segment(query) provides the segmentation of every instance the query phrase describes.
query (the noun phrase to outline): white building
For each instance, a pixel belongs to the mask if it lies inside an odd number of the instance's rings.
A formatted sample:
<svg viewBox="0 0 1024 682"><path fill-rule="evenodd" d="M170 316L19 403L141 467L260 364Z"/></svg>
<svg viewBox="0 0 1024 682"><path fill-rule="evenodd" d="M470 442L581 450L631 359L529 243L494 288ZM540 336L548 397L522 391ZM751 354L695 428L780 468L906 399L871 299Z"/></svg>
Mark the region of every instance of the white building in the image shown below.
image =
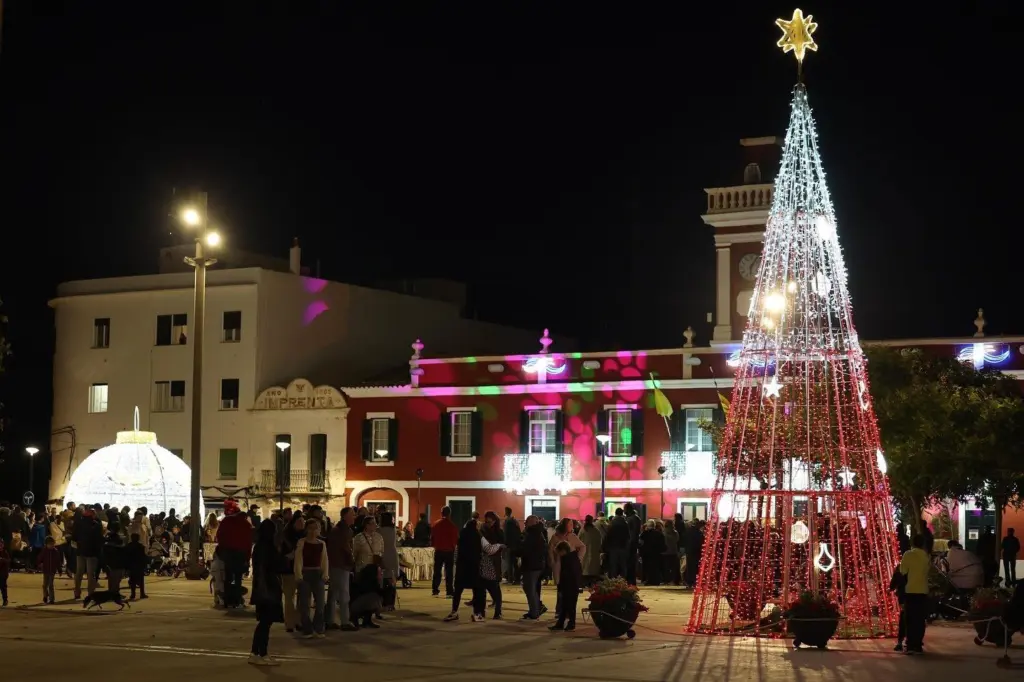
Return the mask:
<svg viewBox="0 0 1024 682"><path fill-rule="evenodd" d="M533 343L535 334L462 318L459 304L299 276L297 247L293 249L292 273L252 267L209 271L204 345L202 481L204 488L258 485L271 497L280 493L274 470L278 436L289 436L287 492L324 496L329 488L344 491L347 405L335 387L389 371L410 358L410 343L420 338L436 352L468 354L509 350ZM114 442L116 431L130 429L134 407L140 407L142 428L156 432L160 444L190 461L192 381L193 274L183 272L63 283L50 304L55 311L56 338L50 498L60 498L74 468L92 451Z"/></svg>

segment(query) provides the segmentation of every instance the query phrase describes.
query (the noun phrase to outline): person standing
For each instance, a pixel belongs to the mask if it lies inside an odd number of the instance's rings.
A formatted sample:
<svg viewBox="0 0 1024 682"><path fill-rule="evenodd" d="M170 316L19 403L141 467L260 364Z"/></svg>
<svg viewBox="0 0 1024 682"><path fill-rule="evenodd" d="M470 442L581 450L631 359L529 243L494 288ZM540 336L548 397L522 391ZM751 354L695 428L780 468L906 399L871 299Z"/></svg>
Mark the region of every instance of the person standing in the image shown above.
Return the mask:
<svg viewBox="0 0 1024 682"><path fill-rule="evenodd" d="M273 521L263 520L257 530L257 538L252 558L253 578L253 589L251 600L255 607L258 622L254 631L250 657L247 662L254 665L275 666L280 665L279 661L269 656L268 651L270 629L273 623L284 621L284 614L282 604L282 588L280 576L283 568L283 558L275 544L276 527Z"/></svg>
<svg viewBox="0 0 1024 682"><path fill-rule="evenodd" d="M520 577L519 558L518 553L522 540L522 533L519 524L510 507L506 507L504 521L504 536L506 549L503 555L504 561L504 578L510 584L518 584Z"/></svg>
<svg viewBox="0 0 1024 682"><path fill-rule="evenodd" d="M459 534L455 556L456 571L452 595L452 609L449 615L444 618L445 623L458 620L460 601L464 590L474 591L480 578L481 559L483 555L483 544L476 520L471 518L465 524ZM473 613L473 621L483 621L482 615ZM435 581L438 579L435 573ZM435 535L437 529L435 524Z"/></svg>
<svg viewBox="0 0 1024 682"><path fill-rule="evenodd" d="M928 578L931 567L931 556L925 551L926 539L922 534L916 534L912 541L912 547L902 558L899 569L901 574L906 576L905 593L906 646L905 651L908 655L923 654L923 642L929 605L929 589Z"/></svg>
<svg viewBox="0 0 1024 682"><path fill-rule="evenodd" d="M559 569L557 574L558 582L558 599L559 605L556 623L550 626L548 630L571 632L575 630L575 621L579 592L582 587L582 571L580 557L567 541L560 541L554 549L558 562Z"/></svg>
<svg viewBox="0 0 1024 682"><path fill-rule="evenodd" d="M60 552L56 549L53 537L47 537L44 542L44 547L39 553L36 560L36 567L41 570L43 577L43 603L54 604L55 600L54 578L59 571L61 566L61 557Z"/></svg>
<svg viewBox="0 0 1024 682"><path fill-rule="evenodd" d="M991 585L998 572L999 564L996 558L997 545L996 541L996 537L991 526L986 526L977 542L976 549L976 554L981 558L984 574L984 584L986 587Z"/></svg>
<svg viewBox="0 0 1024 682"><path fill-rule="evenodd" d="M327 545L330 581L325 618L329 629L339 628L346 631L352 631L357 629L351 622L349 609L351 580L354 563L352 546L353 542L353 533L351 524L355 522L355 512L352 507L345 507L341 512L340 521L329 531ZM334 621L334 613L338 614L338 622Z"/></svg>
<svg viewBox="0 0 1024 682"><path fill-rule="evenodd" d="M318 520L310 518L306 523L305 529L306 533L305 537L299 540L295 550L294 571L299 590L298 607L305 638L324 638L324 611L325 605L324 576L329 575L329 563L325 543L319 538L320 526ZM314 617L310 620L310 601L312 597L314 606Z"/></svg>
<svg viewBox="0 0 1024 682"><path fill-rule="evenodd" d="M617 508L613 519L610 523L602 545L607 558L608 576L614 578L627 576L630 541L630 530L622 509Z"/></svg>
<svg viewBox="0 0 1024 682"><path fill-rule="evenodd" d="M76 547L76 563L74 579L74 599L82 599L81 588L83 575L87 576L87 585L89 595L98 589L98 579L100 555L103 544L103 534L101 522L97 520L95 512L92 508L84 508L81 516L74 523L72 538Z"/></svg>
<svg viewBox="0 0 1024 682"><path fill-rule="evenodd" d="M601 574L601 555L602 535L591 515L586 515L579 537L586 549L585 554L586 558L582 565L583 586L591 585L598 580Z"/></svg>
<svg viewBox="0 0 1024 682"><path fill-rule="evenodd" d="M1007 586L1012 586L1016 584L1016 565L1017 557L1020 551L1020 541L1015 535L1015 528L1007 528L1007 534L1003 539L1001 545L1001 557L1003 562L1004 574Z"/></svg>
<svg viewBox="0 0 1024 682"><path fill-rule="evenodd" d="M430 535L431 546L434 550L434 561L432 585L432 596L439 596L442 567L444 570L444 575L446 591L445 598L451 598L454 592L453 581L455 551L459 540L459 530L450 519L451 511L450 507L446 506L441 509L441 518L433 525Z"/></svg>
<svg viewBox="0 0 1024 682"><path fill-rule="evenodd" d="M632 585L636 585L636 572L638 561L639 540L643 525L642 521L639 517L634 506L630 501L624 505L625 519L629 529L630 536L630 540L626 562L626 578L628 583Z"/></svg>
<svg viewBox="0 0 1024 682"><path fill-rule="evenodd" d="M225 565L225 593L224 598L225 606L229 608L244 607L244 601L242 597L242 579L248 568L252 547L252 528L248 518L240 509L237 501L229 498L224 503L225 518L218 524L215 539L221 551Z"/></svg>
<svg viewBox="0 0 1024 682"><path fill-rule="evenodd" d="M420 513L418 521L414 529L413 536L413 546L418 547L427 547L431 546L431 526L427 519L426 513Z"/></svg>
<svg viewBox="0 0 1024 682"><path fill-rule="evenodd" d="M524 620L538 620L543 613L539 590L541 579L547 560L547 544L543 531L543 527L538 517L530 515L525 522L525 530L518 553L521 562L523 590L527 599L528 607L527 613L522 616Z"/></svg>

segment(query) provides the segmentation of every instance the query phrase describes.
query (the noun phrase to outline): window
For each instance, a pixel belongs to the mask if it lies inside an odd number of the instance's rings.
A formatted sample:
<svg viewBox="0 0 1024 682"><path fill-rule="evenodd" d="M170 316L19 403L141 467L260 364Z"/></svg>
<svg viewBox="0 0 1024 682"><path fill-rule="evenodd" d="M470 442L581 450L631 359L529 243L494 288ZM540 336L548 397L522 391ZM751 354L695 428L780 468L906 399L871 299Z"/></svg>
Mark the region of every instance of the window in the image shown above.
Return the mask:
<svg viewBox="0 0 1024 682"><path fill-rule="evenodd" d="M183 449L181 448L170 448L169 451L173 454L180 458L178 459L183 459Z"/></svg>
<svg viewBox="0 0 1024 682"><path fill-rule="evenodd" d="M153 412L178 412L184 410L185 385L185 381L157 381L154 385L153 401L152 408Z"/></svg>
<svg viewBox="0 0 1024 682"><path fill-rule="evenodd" d="M377 418L371 420L371 444L370 461L390 461L389 435L389 424L390 420L385 418Z"/></svg>
<svg viewBox="0 0 1024 682"><path fill-rule="evenodd" d="M89 392L88 413L105 413L108 409L108 384L104 383L91 384Z"/></svg>
<svg viewBox="0 0 1024 682"><path fill-rule="evenodd" d="M181 313L182 314L164 315L157 316L157 328L156 345L160 346L175 345L183 345L187 343L187 314Z"/></svg>
<svg viewBox="0 0 1024 682"><path fill-rule="evenodd" d="M277 434L274 438L273 445L275 456L275 488L282 491L290 489L291 463L291 443L292 439L290 434ZM285 444L287 447L280 447Z"/></svg>
<svg viewBox="0 0 1024 682"><path fill-rule="evenodd" d="M450 456L455 457L469 457L473 456L472 445L472 435L473 417L474 413L470 411L453 411L447 415L451 422L451 445Z"/></svg>
<svg viewBox="0 0 1024 682"><path fill-rule="evenodd" d="M327 448L327 434L311 434L309 439L310 475L310 490L319 492L325 490L326 476Z"/></svg>
<svg viewBox="0 0 1024 682"><path fill-rule="evenodd" d="M219 452L219 478L234 480L237 476L237 461L238 457L236 448L221 448Z"/></svg>
<svg viewBox="0 0 1024 682"><path fill-rule="evenodd" d="M685 451L690 452L713 452L711 434L700 427L700 422L712 422L713 408L687 408L685 412Z"/></svg>
<svg viewBox="0 0 1024 682"><path fill-rule="evenodd" d="M234 378L230 379L222 379L221 384L221 409L226 410L237 410L239 406L239 379Z"/></svg>
<svg viewBox="0 0 1024 682"><path fill-rule="evenodd" d="M222 340L225 342L237 342L241 340L241 311L227 311L223 313L223 335Z"/></svg>
<svg viewBox="0 0 1024 682"><path fill-rule="evenodd" d="M759 165L756 163L749 163L744 170L744 185L761 184L761 171Z"/></svg>
<svg viewBox="0 0 1024 682"><path fill-rule="evenodd" d="M609 410L609 430L611 435L609 457L629 457L633 456L632 444L633 440L631 424L632 420L632 410Z"/></svg>
<svg viewBox="0 0 1024 682"><path fill-rule="evenodd" d="M110 318L98 318L94 320L94 327L93 348L100 349L109 348L110 338Z"/></svg>
<svg viewBox="0 0 1024 682"><path fill-rule="evenodd" d="M528 415L529 431L528 454L557 453L557 445L559 440L556 425L557 410L529 410Z"/></svg>

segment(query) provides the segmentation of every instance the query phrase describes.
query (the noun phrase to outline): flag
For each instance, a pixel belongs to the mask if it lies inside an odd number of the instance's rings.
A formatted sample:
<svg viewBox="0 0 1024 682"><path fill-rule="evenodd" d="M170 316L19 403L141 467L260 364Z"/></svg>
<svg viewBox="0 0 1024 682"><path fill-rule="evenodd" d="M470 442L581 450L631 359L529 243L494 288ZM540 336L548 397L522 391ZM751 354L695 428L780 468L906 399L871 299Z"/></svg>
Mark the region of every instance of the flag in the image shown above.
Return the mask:
<svg viewBox="0 0 1024 682"><path fill-rule="evenodd" d="M721 407L725 416L727 416L730 408L730 403L728 399L720 392L718 392L718 396Z"/></svg>
<svg viewBox="0 0 1024 682"><path fill-rule="evenodd" d="M671 432L669 423L669 419L673 414L674 411L669 400L657 386L655 380L653 373L650 374L654 393L654 403L657 414L663 418L670 439L671 441Z"/></svg>

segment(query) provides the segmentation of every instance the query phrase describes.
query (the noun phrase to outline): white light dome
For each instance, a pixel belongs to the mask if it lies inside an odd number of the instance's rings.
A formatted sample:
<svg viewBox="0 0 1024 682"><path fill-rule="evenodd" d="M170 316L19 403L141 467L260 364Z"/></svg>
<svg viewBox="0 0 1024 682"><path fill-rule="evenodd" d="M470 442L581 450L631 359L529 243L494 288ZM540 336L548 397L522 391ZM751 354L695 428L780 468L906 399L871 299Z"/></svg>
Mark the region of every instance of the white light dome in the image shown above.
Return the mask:
<svg viewBox="0 0 1024 682"><path fill-rule="evenodd" d="M88 456L74 472L64 494L64 501L79 504L108 504L113 508L129 507L133 512L144 505L151 515L175 509L179 519L190 512L191 469L184 461L168 450L158 445L155 433L139 431L118 432L116 443L100 449ZM205 518L205 507L200 493L200 518Z"/></svg>

